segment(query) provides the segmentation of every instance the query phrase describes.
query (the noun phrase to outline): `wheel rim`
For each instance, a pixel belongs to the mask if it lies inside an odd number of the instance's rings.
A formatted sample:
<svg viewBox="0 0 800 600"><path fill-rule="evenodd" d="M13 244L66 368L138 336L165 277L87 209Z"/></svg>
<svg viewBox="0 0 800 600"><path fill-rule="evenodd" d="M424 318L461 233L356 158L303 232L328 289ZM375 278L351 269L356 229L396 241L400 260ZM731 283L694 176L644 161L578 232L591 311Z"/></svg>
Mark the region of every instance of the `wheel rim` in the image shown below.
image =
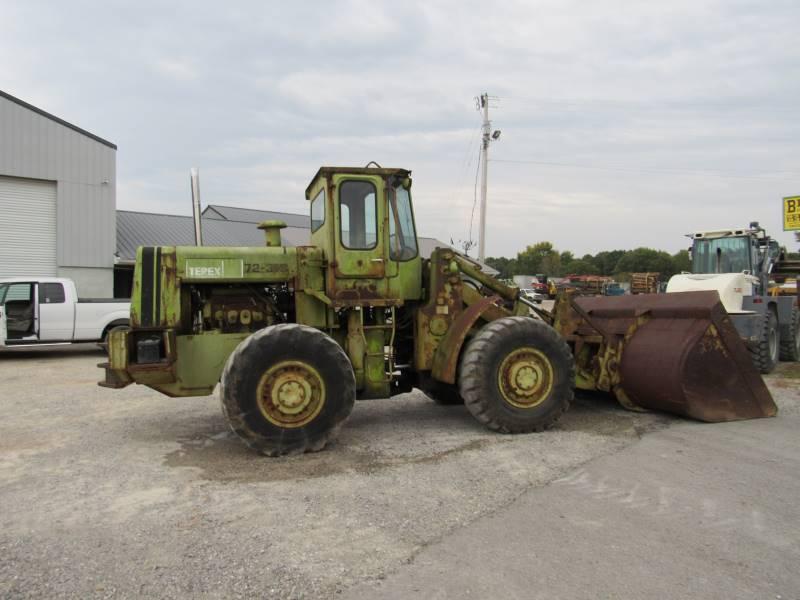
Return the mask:
<svg viewBox="0 0 800 600"><path fill-rule="evenodd" d="M773 361L777 359L778 351L778 342L777 329L773 327L769 332L768 337L770 356Z"/></svg>
<svg viewBox="0 0 800 600"><path fill-rule="evenodd" d="M285 428L295 428L304 426L314 419L321 411L325 402L325 385L318 371L307 363L300 361L284 361L270 367L262 376L257 387L257 402L262 415L272 424Z"/></svg>
<svg viewBox="0 0 800 600"><path fill-rule="evenodd" d="M526 409L533 408L541 404L548 396L552 390L554 379L552 363L541 351L531 347L524 347L515 350L506 356L500 366L498 373L498 385L503 399L514 407Z"/></svg>

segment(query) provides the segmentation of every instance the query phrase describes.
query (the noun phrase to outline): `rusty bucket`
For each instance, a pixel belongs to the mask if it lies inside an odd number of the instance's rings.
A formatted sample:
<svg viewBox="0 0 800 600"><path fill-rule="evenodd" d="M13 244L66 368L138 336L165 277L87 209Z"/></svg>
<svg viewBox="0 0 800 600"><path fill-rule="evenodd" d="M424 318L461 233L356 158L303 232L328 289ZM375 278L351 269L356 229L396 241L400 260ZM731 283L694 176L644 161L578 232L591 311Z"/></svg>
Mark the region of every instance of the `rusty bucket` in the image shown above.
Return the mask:
<svg viewBox="0 0 800 600"><path fill-rule="evenodd" d="M576 355L579 387L592 387L612 392L622 404L630 408L643 408L669 412L708 422L717 422L775 416L777 407L715 291L692 292L614 297L577 297L569 299L569 319L562 318L568 313L556 311L556 325L573 345Z"/></svg>

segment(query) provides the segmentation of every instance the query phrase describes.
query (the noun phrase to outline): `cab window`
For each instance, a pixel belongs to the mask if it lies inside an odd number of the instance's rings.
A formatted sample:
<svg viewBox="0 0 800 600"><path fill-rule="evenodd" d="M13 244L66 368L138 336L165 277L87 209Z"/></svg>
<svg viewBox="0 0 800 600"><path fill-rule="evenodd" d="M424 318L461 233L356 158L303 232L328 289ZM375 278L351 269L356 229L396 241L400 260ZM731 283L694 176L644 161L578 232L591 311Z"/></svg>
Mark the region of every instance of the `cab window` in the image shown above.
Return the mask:
<svg viewBox="0 0 800 600"><path fill-rule="evenodd" d="M405 261L416 257L418 252L410 196L408 190L401 186L393 188L393 193L389 203L390 211L389 224L390 259L398 261Z"/></svg>
<svg viewBox="0 0 800 600"><path fill-rule="evenodd" d="M325 191L323 188L312 201L311 206L311 229L312 233L318 230L323 225L325 218Z"/></svg>
<svg viewBox="0 0 800 600"><path fill-rule="evenodd" d="M40 286L40 303L55 304L65 303L65 293L63 285L60 283L42 283Z"/></svg>
<svg viewBox="0 0 800 600"><path fill-rule="evenodd" d="M342 246L350 249L365 250L375 248L377 244L377 199L376 188L371 182L350 180L342 183L340 187L340 233Z"/></svg>

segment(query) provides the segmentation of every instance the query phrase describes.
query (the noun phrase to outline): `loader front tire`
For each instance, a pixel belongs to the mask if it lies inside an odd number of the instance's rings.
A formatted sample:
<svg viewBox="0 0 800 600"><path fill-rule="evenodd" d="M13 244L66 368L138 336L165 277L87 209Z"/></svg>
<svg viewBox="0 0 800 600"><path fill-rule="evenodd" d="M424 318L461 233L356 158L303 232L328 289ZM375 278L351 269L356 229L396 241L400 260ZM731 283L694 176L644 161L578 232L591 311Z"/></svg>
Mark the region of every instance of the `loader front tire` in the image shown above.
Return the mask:
<svg viewBox="0 0 800 600"><path fill-rule="evenodd" d="M800 310L797 306L792 309L792 316L790 326L790 335L785 339L782 337L780 341L780 357L781 361L796 362L800 361Z"/></svg>
<svg viewBox="0 0 800 600"><path fill-rule="evenodd" d="M297 324L278 324L258 331L243 341L230 356L222 375L220 396L223 410L231 428L247 445L265 455L272 456L319 451L334 437L352 410L355 399L355 379L352 367L344 350L330 337L317 329Z"/></svg>
<svg viewBox="0 0 800 600"><path fill-rule="evenodd" d="M770 374L775 368L779 359L780 338L779 333L777 315L772 309L767 309L763 322L762 332L757 345L751 351L754 364L761 374Z"/></svg>
<svg viewBox="0 0 800 600"><path fill-rule="evenodd" d="M461 361L459 388L467 408L476 419L490 429L503 433L522 433L542 431L552 426L568 408L574 393L574 362L569 347L553 328L541 321L521 316L513 316L492 321L477 333L464 351Z"/></svg>

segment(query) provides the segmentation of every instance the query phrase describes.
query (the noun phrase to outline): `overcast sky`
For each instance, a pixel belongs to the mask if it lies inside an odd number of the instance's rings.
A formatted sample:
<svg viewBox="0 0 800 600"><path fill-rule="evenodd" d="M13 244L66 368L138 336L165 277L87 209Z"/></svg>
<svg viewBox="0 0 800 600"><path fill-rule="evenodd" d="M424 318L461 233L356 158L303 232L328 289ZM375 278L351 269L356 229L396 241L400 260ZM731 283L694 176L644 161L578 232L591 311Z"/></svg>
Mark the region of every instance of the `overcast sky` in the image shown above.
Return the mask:
<svg viewBox="0 0 800 600"><path fill-rule="evenodd" d="M468 239L478 153L480 117L473 98L484 91L499 98L491 103L492 126L503 133L490 149L487 254L511 256L529 244L546 239L577 254L645 245L675 251L689 244L682 234L701 229L744 226L756 219L784 243L797 246L781 228L781 197L800 194L800 5L799 0L624 2L603 1L453 2L333 2L39 2L32 0L0 0L0 88L117 144L118 208L190 215L189 167L201 168L202 202L305 213L304 189L319 165L363 166L369 161L412 170L419 233L447 241Z"/></svg>

